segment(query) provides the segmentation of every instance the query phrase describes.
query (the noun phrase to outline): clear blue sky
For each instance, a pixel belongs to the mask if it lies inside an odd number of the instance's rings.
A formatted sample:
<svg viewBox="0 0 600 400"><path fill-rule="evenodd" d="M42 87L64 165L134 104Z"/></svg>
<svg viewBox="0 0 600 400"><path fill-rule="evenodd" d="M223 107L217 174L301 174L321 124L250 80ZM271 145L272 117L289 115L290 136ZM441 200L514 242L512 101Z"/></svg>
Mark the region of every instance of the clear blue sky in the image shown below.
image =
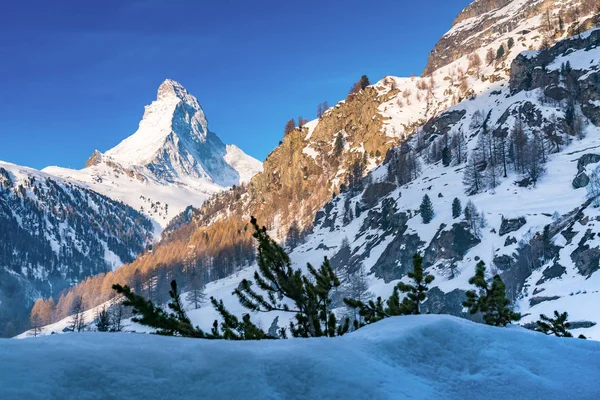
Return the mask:
<svg viewBox="0 0 600 400"><path fill-rule="evenodd" d="M325 100L332 104L344 98L353 82L366 73L373 82L387 75L405 76L422 73L429 52L441 35L447 31L456 15L470 0L427 0L415 1L393 0L364 1L352 0L305 0L301 1L271 0L168 0L76 0L3 1L0 10L0 160L40 168L50 165L81 168L94 149L107 150L135 131L145 105L154 100L158 86L166 77L177 80L200 100L209 121L210 129L221 137L224 142L235 144L262 161L281 139L285 122L292 117L314 118L318 103Z"/></svg>

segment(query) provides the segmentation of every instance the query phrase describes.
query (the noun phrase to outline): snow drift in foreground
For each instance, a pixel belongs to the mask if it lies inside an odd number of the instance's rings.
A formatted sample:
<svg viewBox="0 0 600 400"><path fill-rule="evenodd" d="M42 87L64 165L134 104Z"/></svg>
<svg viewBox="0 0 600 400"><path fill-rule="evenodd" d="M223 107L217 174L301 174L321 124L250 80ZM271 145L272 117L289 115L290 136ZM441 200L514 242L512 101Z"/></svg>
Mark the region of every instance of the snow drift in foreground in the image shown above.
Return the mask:
<svg viewBox="0 0 600 400"><path fill-rule="evenodd" d="M582 340L550 337L516 327L495 328L448 316L423 315L390 318L340 338L300 339L252 342L215 341L162 337L153 335L92 333L57 335L30 340L0 340L0 398L4 400L21 399L189 399L193 398L214 399L511 399L600 399L600 343Z"/></svg>

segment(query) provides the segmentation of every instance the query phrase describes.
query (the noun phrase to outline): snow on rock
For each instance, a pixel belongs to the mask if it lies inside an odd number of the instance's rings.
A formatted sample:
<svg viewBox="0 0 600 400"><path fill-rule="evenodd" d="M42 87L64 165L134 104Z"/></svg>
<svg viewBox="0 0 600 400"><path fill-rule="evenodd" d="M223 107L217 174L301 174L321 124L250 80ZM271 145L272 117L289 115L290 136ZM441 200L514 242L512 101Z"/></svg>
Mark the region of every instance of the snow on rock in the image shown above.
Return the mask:
<svg viewBox="0 0 600 400"><path fill-rule="evenodd" d="M228 187L249 181L254 175L262 170L262 163L246 154L235 145L226 145L209 129L207 120L197 99L178 82L168 79L160 85L156 100L146 107L138 129L134 134L103 154L96 150L83 170L74 170L57 167L46 167L44 172L66 178L131 206L143 212L164 228L172 218L189 206L199 207L210 196Z"/></svg>
<svg viewBox="0 0 600 400"><path fill-rule="evenodd" d="M571 399L586 400L597 399L600 394L597 379L600 374L600 343L575 339L556 338L518 328L495 328L447 316L422 315L390 318L340 338L300 339L240 342L174 338L140 334L88 333L52 336L30 340L0 340L0 396L3 400L96 398L165 399L207 398L216 399L435 399Z"/></svg>

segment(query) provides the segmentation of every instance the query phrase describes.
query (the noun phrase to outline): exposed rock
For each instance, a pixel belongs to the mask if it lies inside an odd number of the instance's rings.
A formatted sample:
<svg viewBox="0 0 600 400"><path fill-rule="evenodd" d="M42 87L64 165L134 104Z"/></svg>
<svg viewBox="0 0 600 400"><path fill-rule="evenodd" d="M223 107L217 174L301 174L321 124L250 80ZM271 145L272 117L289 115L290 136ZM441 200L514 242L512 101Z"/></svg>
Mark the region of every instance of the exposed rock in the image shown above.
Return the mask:
<svg viewBox="0 0 600 400"><path fill-rule="evenodd" d="M371 269L377 278L383 279L387 283L405 276L408 272L412 271L413 266L412 264L413 256L424 243L417 234L398 234L387 247Z"/></svg>
<svg viewBox="0 0 600 400"><path fill-rule="evenodd" d="M466 299L465 291L458 289L445 293L437 287L433 287L428 292L426 301L422 305L423 312L435 314L446 314L458 316L466 316L463 310L462 302Z"/></svg>
<svg viewBox="0 0 600 400"><path fill-rule="evenodd" d="M557 278L561 276L565 273L566 273L566 268L556 262L550 267L547 267L542 273L542 278L535 284L538 285L542 284L545 282L552 279Z"/></svg>
<svg viewBox="0 0 600 400"><path fill-rule="evenodd" d="M503 217L499 231L499 235L502 236L509 233L514 232L518 230L526 224L526 220L523 216L515 219L504 219Z"/></svg>
<svg viewBox="0 0 600 400"><path fill-rule="evenodd" d="M438 261L443 259L455 261L462 260L465 254L473 247L479 244L481 240L470 232L467 222L454 223L450 230L445 230L446 226L442 225L424 252L423 261L423 265L426 267L433 265Z"/></svg>
<svg viewBox="0 0 600 400"><path fill-rule="evenodd" d="M85 165L86 168L96 165L101 164L102 162L103 157L102 153L95 149L93 153L86 162Z"/></svg>
<svg viewBox="0 0 600 400"><path fill-rule="evenodd" d="M600 43L600 31L592 31L590 35L584 38L574 37L570 39L560 41L555 45L545 50L540 51L537 55L532 57L531 54L521 54L516 57L511 66L510 77L510 87L513 94L522 90L532 90L536 88L545 88L549 85L558 85L560 82L559 71L549 71L545 68L551 60L570 51L596 46Z"/></svg>
<svg viewBox="0 0 600 400"><path fill-rule="evenodd" d="M592 239L597 235L590 230L589 229L579 243L577 249L571 253L571 258L580 272L584 276L589 277L600 268L599 262L600 258L600 247L591 248L586 242Z"/></svg>
<svg viewBox="0 0 600 400"><path fill-rule="evenodd" d="M543 302L556 300L560 298L560 296L550 296L546 297L542 296L537 296L539 297L532 297L529 302L530 303L530 307L532 307Z"/></svg>
<svg viewBox="0 0 600 400"><path fill-rule="evenodd" d="M589 153L580 157L577 163L577 168L579 173L583 172L585 170L586 166L592 164L600 162L600 155L598 154Z"/></svg>
<svg viewBox="0 0 600 400"><path fill-rule="evenodd" d="M371 208L378 203L380 199L384 197L391 192L396 189L396 185L385 181L383 182L376 182L368 186L364 192L362 198L362 202L367 208Z"/></svg>
<svg viewBox="0 0 600 400"><path fill-rule="evenodd" d="M592 321L570 321L570 325L571 325L570 329L583 329L590 328L596 325L597 325L597 323Z"/></svg>
<svg viewBox="0 0 600 400"><path fill-rule="evenodd" d="M582 173L577 174L575 178L573 179L572 184L573 188L577 189L587 187L590 181L590 179L586 173L584 172L580 172Z"/></svg>
<svg viewBox="0 0 600 400"><path fill-rule="evenodd" d="M509 246L517 243L517 239L516 238L512 236L508 236L505 241L504 246L507 247Z"/></svg>
<svg viewBox="0 0 600 400"><path fill-rule="evenodd" d="M502 255L500 256L496 256L493 260L494 265L501 271L506 271L510 269L513 265L515 261L513 257L508 255Z"/></svg>
<svg viewBox="0 0 600 400"><path fill-rule="evenodd" d="M448 133L453 126L465 116L467 110L454 110L452 111L445 112L438 116L432 118L423 126L423 130L426 134L426 137L429 137L434 134L441 135Z"/></svg>

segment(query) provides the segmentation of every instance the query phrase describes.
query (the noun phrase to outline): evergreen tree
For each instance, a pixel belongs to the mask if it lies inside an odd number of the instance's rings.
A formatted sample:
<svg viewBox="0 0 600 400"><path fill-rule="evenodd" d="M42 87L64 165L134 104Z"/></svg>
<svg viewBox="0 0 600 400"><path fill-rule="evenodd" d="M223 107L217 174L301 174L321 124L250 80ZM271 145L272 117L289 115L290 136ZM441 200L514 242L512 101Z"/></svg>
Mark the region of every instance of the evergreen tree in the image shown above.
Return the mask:
<svg viewBox="0 0 600 400"><path fill-rule="evenodd" d="M110 330L110 326L111 324L109 311L104 307L98 312L97 313L95 323L97 331L102 332L107 332Z"/></svg>
<svg viewBox="0 0 600 400"><path fill-rule="evenodd" d="M428 195L426 194L423 198L420 208L421 216L424 224L429 224L433 218L434 214L433 205Z"/></svg>
<svg viewBox="0 0 600 400"><path fill-rule="evenodd" d="M496 60L498 60L502 58L505 55L505 51L503 43L498 49L496 53Z"/></svg>
<svg viewBox="0 0 600 400"><path fill-rule="evenodd" d="M360 300L355 299L345 298L344 301L349 308L358 309L361 317L365 320L361 325L371 324L387 317L412 314L420 314L420 304L426 300L428 289L428 285L435 279L431 275L424 273L422 266L422 258L418 253L413 256L413 272L409 273L408 275L412 282L409 284L399 283L394 289L393 293L388 300L384 303L380 296L375 300L370 300L366 303ZM400 293L408 293L401 302L400 300Z"/></svg>
<svg viewBox="0 0 600 400"><path fill-rule="evenodd" d="M572 337L572 334L568 331L570 328L570 323L567 321L568 317L568 312L559 313L556 309L554 312L554 318L550 318L543 314L540 315L540 320L536 321L536 331L542 332L547 335L551 335L552 334L558 337Z"/></svg>
<svg viewBox="0 0 600 400"><path fill-rule="evenodd" d="M442 150L441 154L442 164L446 167L448 167L451 163L452 159L451 156L451 152L447 145Z"/></svg>
<svg viewBox="0 0 600 400"><path fill-rule="evenodd" d="M311 265L307 264L310 276L306 276L299 270L294 270L291 266L291 261L285 250L269 237L265 228L258 226L256 219L252 218L251 222L255 229L254 236L258 241L257 261L259 270L254 273L254 282L260 291L255 290L250 281L244 279L234 291L242 305L252 311L258 312L282 311L296 314L289 326L291 334L295 337L341 336L349 330L349 319L339 326L336 318L331 308L331 299L332 291L342 285L326 257L318 270Z"/></svg>
<svg viewBox="0 0 600 400"><path fill-rule="evenodd" d="M359 81L359 83L361 90L363 90L368 86L370 85L370 82L368 77L366 76L368 75L362 75Z"/></svg>
<svg viewBox="0 0 600 400"><path fill-rule="evenodd" d="M506 298L506 287L499 275L495 275L490 286L485 278L485 263L481 260L476 267L476 273L469 281L470 284L474 285L478 288L478 292L473 290L467 291L466 294L467 299L463 302L463 306L468 308L471 314L482 313L485 324L496 326L504 326L510 323L521 318L520 314L513 311L510 307L510 300Z"/></svg>
<svg viewBox="0 0 600 400"><path fill-rule="evenodd" d="M399 305L399 309L400 315L420 314L420 309L419 305L426 299L429 288L429 284L434 280L434 276L424 273L422 266L422 257L418 253L413 256L413 271L408 273L408 277L412 280L412 284L405 284L401 282L394 289L407 295Z"/></svg>
<svg viewBox="0 0 600 400"><path fill-rule="evenodd" d="M152 301L134 293L127 285L123 286L118 284L113 285L113 289L119 294L125 297L124 306L131 306L134 317L131 321L157 329L156 333L160 335L189 337L200 338L213 338L197 327L193 327L183 308L178 290L176 281L171 281L171 289L169 293L171 300L168 305L170 311L168 312L153 304Z"/></svg>
<svg viewBox="0 0 600 400"><path fill-rule="evenodd" d="M344 148L344 139L340 131L336 136L334 144L334 154L337 158L341 155Z"/></svg>
<svg viewBox="0 0 600 400"><path fill-rule="evenodd" d="M459 218L462 212L462 206L460 200L457 198L455 198L452 203L452 216L454 219Z"/></svg>

